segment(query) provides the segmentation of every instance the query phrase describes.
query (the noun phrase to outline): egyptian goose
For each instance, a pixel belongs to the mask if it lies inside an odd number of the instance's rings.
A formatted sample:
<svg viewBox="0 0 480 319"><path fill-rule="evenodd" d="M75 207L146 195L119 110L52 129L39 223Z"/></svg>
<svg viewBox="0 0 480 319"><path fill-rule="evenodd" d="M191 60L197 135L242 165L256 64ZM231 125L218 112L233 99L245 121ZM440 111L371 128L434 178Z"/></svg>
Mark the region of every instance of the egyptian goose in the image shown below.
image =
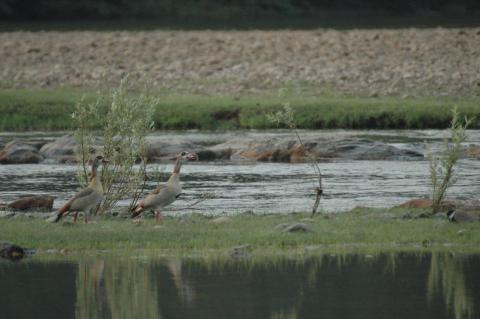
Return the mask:
<svg viewBox="0 0 480 319"><path fill-rule="evenodd" d="M186 161L193 161L197 159L196 154L183 151L176 156L176 162L172 174L165 185L160 185L148 195L137 205L133 209L132 218L136 217L141 214L145 210L154 210L157 223L161 216L161 210L168 205L172 203L180 196L182 188L180 182L180 171L182 164Z"/></svg>
<svg viewBox="0 0 480 319"><path fill-rule="evenodd" d="M54 222L58 222L67 212L74 212L74 222L76 222L79 210L85 213L85 223L88 223L88 214L92 208L96 207L103 199L104 192L99 173L97 175L97 170L100 164L110 162L100 155L93 160L92 169L91 180L88 186L76 194L64 205L59 209L56 218Z"/></svg>

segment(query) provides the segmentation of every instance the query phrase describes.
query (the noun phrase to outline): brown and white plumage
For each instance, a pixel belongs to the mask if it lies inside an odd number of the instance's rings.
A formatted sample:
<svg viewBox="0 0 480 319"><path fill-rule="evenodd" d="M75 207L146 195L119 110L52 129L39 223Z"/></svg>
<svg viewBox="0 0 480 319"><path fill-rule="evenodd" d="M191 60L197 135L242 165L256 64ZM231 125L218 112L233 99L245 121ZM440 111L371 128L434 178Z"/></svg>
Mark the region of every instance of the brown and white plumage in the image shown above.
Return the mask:
<svg viewBox="0 0 480 319"><path fill-rule="evenodd" d="M161 210L175 201L180 196L182 189L180 181L180 170L183 162L196 160L197 158L194 153L182 152L177 155L173 172L166 184L159 186L144 198L133 210L132 218L140 215L145 210L154 210L156 219L158 221L161 215Z"/></svg>
<svg viewBox="0 0 480 319"><path fill-rule="evenodd" d="M75 212L74 219L75 222L79 211L85 212L85 222L88 222L87 214L103 200L103 187L101 181L100 176L97 172L98 166L102 163L109 162L102 157L104 156L97 156L94 161L92 165L92 177L90 182L88 186L80 191L76 194L65 204L58 210L57 216L54 222L58 222L67 212Z"/></svg>

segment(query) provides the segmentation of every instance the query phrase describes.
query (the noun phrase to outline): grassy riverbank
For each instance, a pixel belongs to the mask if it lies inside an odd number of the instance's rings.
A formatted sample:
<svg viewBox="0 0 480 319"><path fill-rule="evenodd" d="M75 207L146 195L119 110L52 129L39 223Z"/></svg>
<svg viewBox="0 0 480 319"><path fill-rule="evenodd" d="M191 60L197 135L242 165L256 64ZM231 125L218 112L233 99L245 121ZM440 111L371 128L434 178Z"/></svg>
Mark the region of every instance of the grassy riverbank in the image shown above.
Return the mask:
<svg viewBox="0 0 480 319"><path fill-rule="evenodd" d="M29 219L17 218L0 220L0 240L13 242L22 246L40 249L66 249L70 251L108 249L118 250L141 249L159 249L166 253L184 254L193 253L223 253L235 246L249 244L252 252L272 254L294 252L333 250L416 250L438 248L445 248L466 251L480 251L480 223L453 224L442 218L418 219L402 219L403 211L362 210L355 212L333 215L328 218L318 216L311 220L304 220L304 216L300 214L232 217L217 223L208 218L199 216L189 216L182 219L165 218L159 226L150 218L140 223L133 223L129 220L119 220L103 219L94 224L52 224L40 219ZM302 222L308 225L309 231L290 233L279 230L276 226L283 223L295 223Z"/></svg>
<svg viewBox="0 0 480 319"><path fill-rule="evenodd" d="M197 129L204 130L227 129L265 129L276 128L276 124L268 122L265 115L281 108L282 104L288 102L295 111L296 122L299 128L308 129L336 128L351 129L414 129L445 128L449 126L451 108L456 105L462 114L476 117L477 121L473 123L472 128L480 128L480 100L471 99L467 100L428 98L424 97L413 99L336 96L331 94L320 95L291 93L287 91L281 98L273 93L264 93L256 95L236 96L177 95L159 95L160 101L154 116L156 129ZM54 90L0 90L0 131L59 130L73 129L71 115L77 102L84 96L92 101L98 96L90 91L58 89Z"/></svg>

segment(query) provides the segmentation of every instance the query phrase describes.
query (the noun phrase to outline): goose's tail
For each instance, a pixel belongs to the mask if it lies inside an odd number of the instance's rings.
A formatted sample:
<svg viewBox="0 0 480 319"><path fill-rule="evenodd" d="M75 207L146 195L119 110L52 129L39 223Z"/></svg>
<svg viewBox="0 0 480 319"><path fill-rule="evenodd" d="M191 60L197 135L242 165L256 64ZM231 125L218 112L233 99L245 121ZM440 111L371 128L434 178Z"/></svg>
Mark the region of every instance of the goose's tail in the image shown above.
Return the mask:
<svg viewBox="0 0 480 319"><path fill-rule="evenodd" d="M71 205L69 204L71 203L67 203L59 209L55 220L54 221L55 223L59 221L63 216L65 213L69 211Z"/></svg>
<svg viewBox="0 0 480 319"><path fill-rule="evenodd" d="M132 210L132 218L134 218L138 216L144 209L144 207L143 203L139 203L139 204L135 206Z"/></svg>

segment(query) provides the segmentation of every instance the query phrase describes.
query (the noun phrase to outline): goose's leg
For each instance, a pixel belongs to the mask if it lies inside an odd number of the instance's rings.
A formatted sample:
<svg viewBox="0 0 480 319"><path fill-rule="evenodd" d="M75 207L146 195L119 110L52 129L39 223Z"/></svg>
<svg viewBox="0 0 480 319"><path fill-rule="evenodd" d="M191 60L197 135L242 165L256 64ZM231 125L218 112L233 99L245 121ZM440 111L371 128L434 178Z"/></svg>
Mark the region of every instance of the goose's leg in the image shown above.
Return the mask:
<svg viewBox="0 0 480 319"><path fill-rule="evenodd" d="M159 210L155 210L155 215L156 223L159 223L160 219L161 221L162 216L160 211Z"/></svg>
<svg viewBox="0 0 480 319"><path fill-rule="evenodd" d="M89 219L90 215L92 211L92 208L88 209L84 212L85 221L85 224L88 224L90 222Z"/></svg>
<svg viewBox="0 0 480 319"><path fill-rule="evenodd" d="M78 215L78 211L76 211L73 216L73 222L76 223Z"/></svg>

